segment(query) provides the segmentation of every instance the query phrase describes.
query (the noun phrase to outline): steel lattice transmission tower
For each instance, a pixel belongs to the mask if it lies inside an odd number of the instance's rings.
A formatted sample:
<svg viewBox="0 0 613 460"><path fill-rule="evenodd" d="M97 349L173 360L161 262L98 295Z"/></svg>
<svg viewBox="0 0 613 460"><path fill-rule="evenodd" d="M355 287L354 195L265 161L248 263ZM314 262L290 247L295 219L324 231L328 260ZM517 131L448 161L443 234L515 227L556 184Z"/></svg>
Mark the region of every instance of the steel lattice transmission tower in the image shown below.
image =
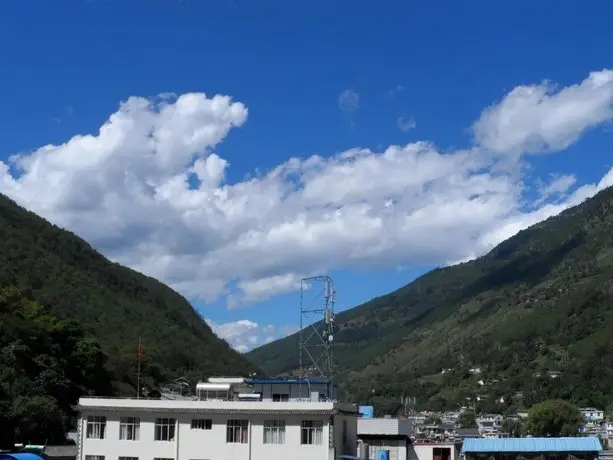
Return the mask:
<svg viewBox="0 0 613 460"><path fill-rule="evenodd" d="M332 279L328 276L315 276L301 280L299 355L300 378L316 378L332 380L334 371L333 355L332 351L334 335L334 321L335 291Z"/></svg>

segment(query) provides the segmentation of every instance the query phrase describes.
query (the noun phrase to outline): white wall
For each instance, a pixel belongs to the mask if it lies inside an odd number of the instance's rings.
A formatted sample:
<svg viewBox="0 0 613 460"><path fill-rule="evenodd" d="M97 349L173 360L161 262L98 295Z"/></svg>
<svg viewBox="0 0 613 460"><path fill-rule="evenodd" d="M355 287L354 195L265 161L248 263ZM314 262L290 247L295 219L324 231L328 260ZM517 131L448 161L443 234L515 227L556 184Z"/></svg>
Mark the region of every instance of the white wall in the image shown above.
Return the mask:
<svg viewBox="0 0 613 460"><path fill-rule="evenodd" d="M432 451L436 448L447 448L451 449L451 455L450 460L457 460L459 456L459 452L458 451L453 443L433 443L429 444L417 444L413 445L413 449L418 460L433 460L434 456Z"/></svg>
<svg viewBox="0 0 613 460"><path fill-rule="evenodd" d="M300 384L296 383L273 383L275 384L257 383L253 384L253 388L254 392L262 394L262 398L264 401L268 401L272 400L274 394L284 394L288 395L289 400L311 399L311 392L319 392L320 396L332 397L328 393L331 386L318 383L305 383Z"/></svg>
<svg viewBox="0 0 613 460"><path fill-rule="evenodd" d="M381 439L366 441L369 446L369 459L377 459L379 450L389 450L389 460L408 460L407 453L407 441L402 439L387 439L381 438Z"/></svg>
<svg viewBox="0 0 613 460"><path fill-rule="evenodd" d="M329 460L334 458L329 437L329 415L257 415L181 414L155 413L142 411L116 412L83 412L81 422L82 444L79 460L85 460L85 455L104 455L106 460L118 460L118 457L137 457L141 460L151 460L155 458L171 458L175 460L283 460L290 458L294 460ZM337 415L335 419L334 440L332 445L341 448L343 419L347 422L347 439L349 451L338 453L356 454L357 417ZM235 443L226 443L226 423L228 419L249 419L249 442L245 444ZM300 425L302 420L322 420L324 425L322 445L301 445L301 429ZM285 445L263 444L264 419L275 420L286 420ZM173 418L177 419L177 429L174 442L154 441L154 427L156 417ZM140 436L138 441L119 440L119 417L140 417ZM107 417L105 439L85 439L87 415L99 415ZM210 430L191 429L192 418L212 419L212 426Z"/></svg>

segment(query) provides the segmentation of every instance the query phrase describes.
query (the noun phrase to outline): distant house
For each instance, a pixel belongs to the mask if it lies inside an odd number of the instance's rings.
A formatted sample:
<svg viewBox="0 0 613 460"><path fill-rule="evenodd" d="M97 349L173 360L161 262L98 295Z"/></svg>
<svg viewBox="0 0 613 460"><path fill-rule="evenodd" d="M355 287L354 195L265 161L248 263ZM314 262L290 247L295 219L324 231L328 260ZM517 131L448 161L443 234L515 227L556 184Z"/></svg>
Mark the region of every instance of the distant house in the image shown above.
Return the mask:
<svg viewBox="0 0 613 460"><path fill-rule="evenodd" d="M604 420L604 411L599 409L593 408L581 408L580 411L582 413L583 417L586 422L599 422Z"/></svg>
<svg viewBox="0 0 613 460"><path fill-rule="evenodd" d="M463 441L470 438L479 438L480 434L478 428L474 427L476 428L462 428L456 429L456 437Z"/></svg>
<svg viewBox="0 0 613 460"><path fill-rule="evenodd" d="M466 460L521 460L533 458L554 458L558 460L596 460L603 449L597 437L586 437L568 438L509 438L487 439L466 439L463 445L462 452Z"/></svg>
<svg viewBox="0 0 613 460"><path fill-rule="evenodd" d="M476 420L479 432L482 435L488 435L497 434L501 428L504 418L501 414L481 414Z"/></svg>

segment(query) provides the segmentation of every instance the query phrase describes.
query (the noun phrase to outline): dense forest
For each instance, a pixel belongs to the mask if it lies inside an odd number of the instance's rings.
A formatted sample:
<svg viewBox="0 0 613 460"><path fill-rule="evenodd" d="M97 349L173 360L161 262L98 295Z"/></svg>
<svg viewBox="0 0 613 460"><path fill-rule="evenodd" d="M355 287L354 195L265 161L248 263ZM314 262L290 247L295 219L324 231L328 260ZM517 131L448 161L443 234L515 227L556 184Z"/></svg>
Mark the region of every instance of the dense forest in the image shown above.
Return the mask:
<svg viewBox="0 0 613 460"><path fill-rule="evenodd" d="M112 394L111 376L105 367L106 357L95 340L88 338L76 322L59 318L51 313L51 309L27 298L15 288L7 287L0 290L0 322L2 333L0 337L0 447L10 447L16 442L51 443L63 443L66 428L74 424L73 406L82 394Z"/></svg>
<svg viewBox="0 0 613 460"><path fill-rule="evenodd" d="M45 409L45 413L69 423L70 407L82 391L93 392L98 395L117 394L135 395L138 339L142 337L144 356L142 363L142 385L151 389L180 376L195 380L212 375L244 375L256 369L251 363L216 336L187 300L162 283L106 259L80 238L51 224L0 194L0 288L6 297L1 304L2 357L0 379L0 423L15 423L31 413L28 404ZM89 375L77 376L61 359L69 360ZM104 377L92 383L86 379L104 375L99 365L109 374L110 386ZM31 322L32 330L29 336L27 327ZM92 359L87 366L83 359ZM60 349L68 354L63 357Z"/></svg>
<svg viewBox="0 0 613 460"><path fill-rule="evenodd" d="M392 412L400 410L400 396L415 396L419 407L435 409L452 408L472 402L480 410L503 412L551 398L565 399L581 405L609 406L613 400L613 388L608 384L613 378L613 189L607 189L588 201L519 233L479 259L454 266L436 269L394 292L337 315L338 332L335 337L336 378L348 397L376 404ZM297 369L295 348L299 337L295 334L252 351L247 356L271 376L287 373Z"/></svg>

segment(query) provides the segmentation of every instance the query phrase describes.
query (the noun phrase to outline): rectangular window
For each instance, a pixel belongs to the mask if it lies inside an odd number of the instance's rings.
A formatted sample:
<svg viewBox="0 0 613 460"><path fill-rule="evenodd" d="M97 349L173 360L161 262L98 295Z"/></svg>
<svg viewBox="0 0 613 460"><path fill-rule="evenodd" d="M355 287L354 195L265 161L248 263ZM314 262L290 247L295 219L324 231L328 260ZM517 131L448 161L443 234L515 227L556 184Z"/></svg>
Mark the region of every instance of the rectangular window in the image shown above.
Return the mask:
<svg viewBox="0 0 613 460"><path fill-rule="evenodd" d="M153 460L175 460L172 458L157 458L155 456Z"/></svg>
<svg viewBox="0 0 613 460"><path fill-rule="evenodd" d="M138 457L124 457L120 456L119 458L118 456L118 460L138 460Z"/></svg>
<svg viewBox="0 0 613 460"><path fill-rule="evenodd" d="M207 430L211 430L212 428L212 420L210 419L192 419L191 424L191 429Z"/></svg>
<svg viewBox="0 0 613 460"><path fill-rule="evenodd" d="M87 438L98 439L104 439L105 435L106 421L106 417L100 416L87 416L86 436Z"/></svg>
<svg viewBox="0 0 613 460"><path fill-rule="evenodd" d="M135 441L139 440L140 424L140 419L135 417L120 417L120 432L119 436L120 440L130 440Z"/></svg>
<svg viewBox="0 0 613 460"><path fill-rule="evenodd" d="M97 455L85 455L85 460L104 460L105 458L105 456Z"/></svg>
<svg viewBox="0 0 613 460"><path fill-rule="evenodd" d="M226 443L248 443L248 420L227 420L227 436Z"/></svg>
<svg viewBox="0 0 613 460"><path fill-rule="evenodd" d="M264 438L263 440L264 444L285 444L285 420L268 420L264 422Z"/></svg>
<svg viewBox="0 0 613 460"><path fill-rule="evenodd" d="M273 402L288 402L289 400L289 395L287 394L273 394L272 396Z"/></svg>
<svg viewBox="0 0 613 460"><path fill-rule="evenodd" d="M306 420L301 422L301 444L305 445L321 445L323 442L323 421L319 420L319 421Z"/></svg>
<svg viewBox="0 0 613 460"><path fill-rule="evenodd" d="M155 423L155 430L154 437L155 441L174 441L175 437L176 420L172 418L156 418Z"/></svg>
<svg viewBox="0 0 613 460"><path fill-rule="evenodd" d="M348 428L348 424L347 420L344 419L342 422L342 442L343 446L347 446L348 444L348 434L347 432Z"/></svg>

